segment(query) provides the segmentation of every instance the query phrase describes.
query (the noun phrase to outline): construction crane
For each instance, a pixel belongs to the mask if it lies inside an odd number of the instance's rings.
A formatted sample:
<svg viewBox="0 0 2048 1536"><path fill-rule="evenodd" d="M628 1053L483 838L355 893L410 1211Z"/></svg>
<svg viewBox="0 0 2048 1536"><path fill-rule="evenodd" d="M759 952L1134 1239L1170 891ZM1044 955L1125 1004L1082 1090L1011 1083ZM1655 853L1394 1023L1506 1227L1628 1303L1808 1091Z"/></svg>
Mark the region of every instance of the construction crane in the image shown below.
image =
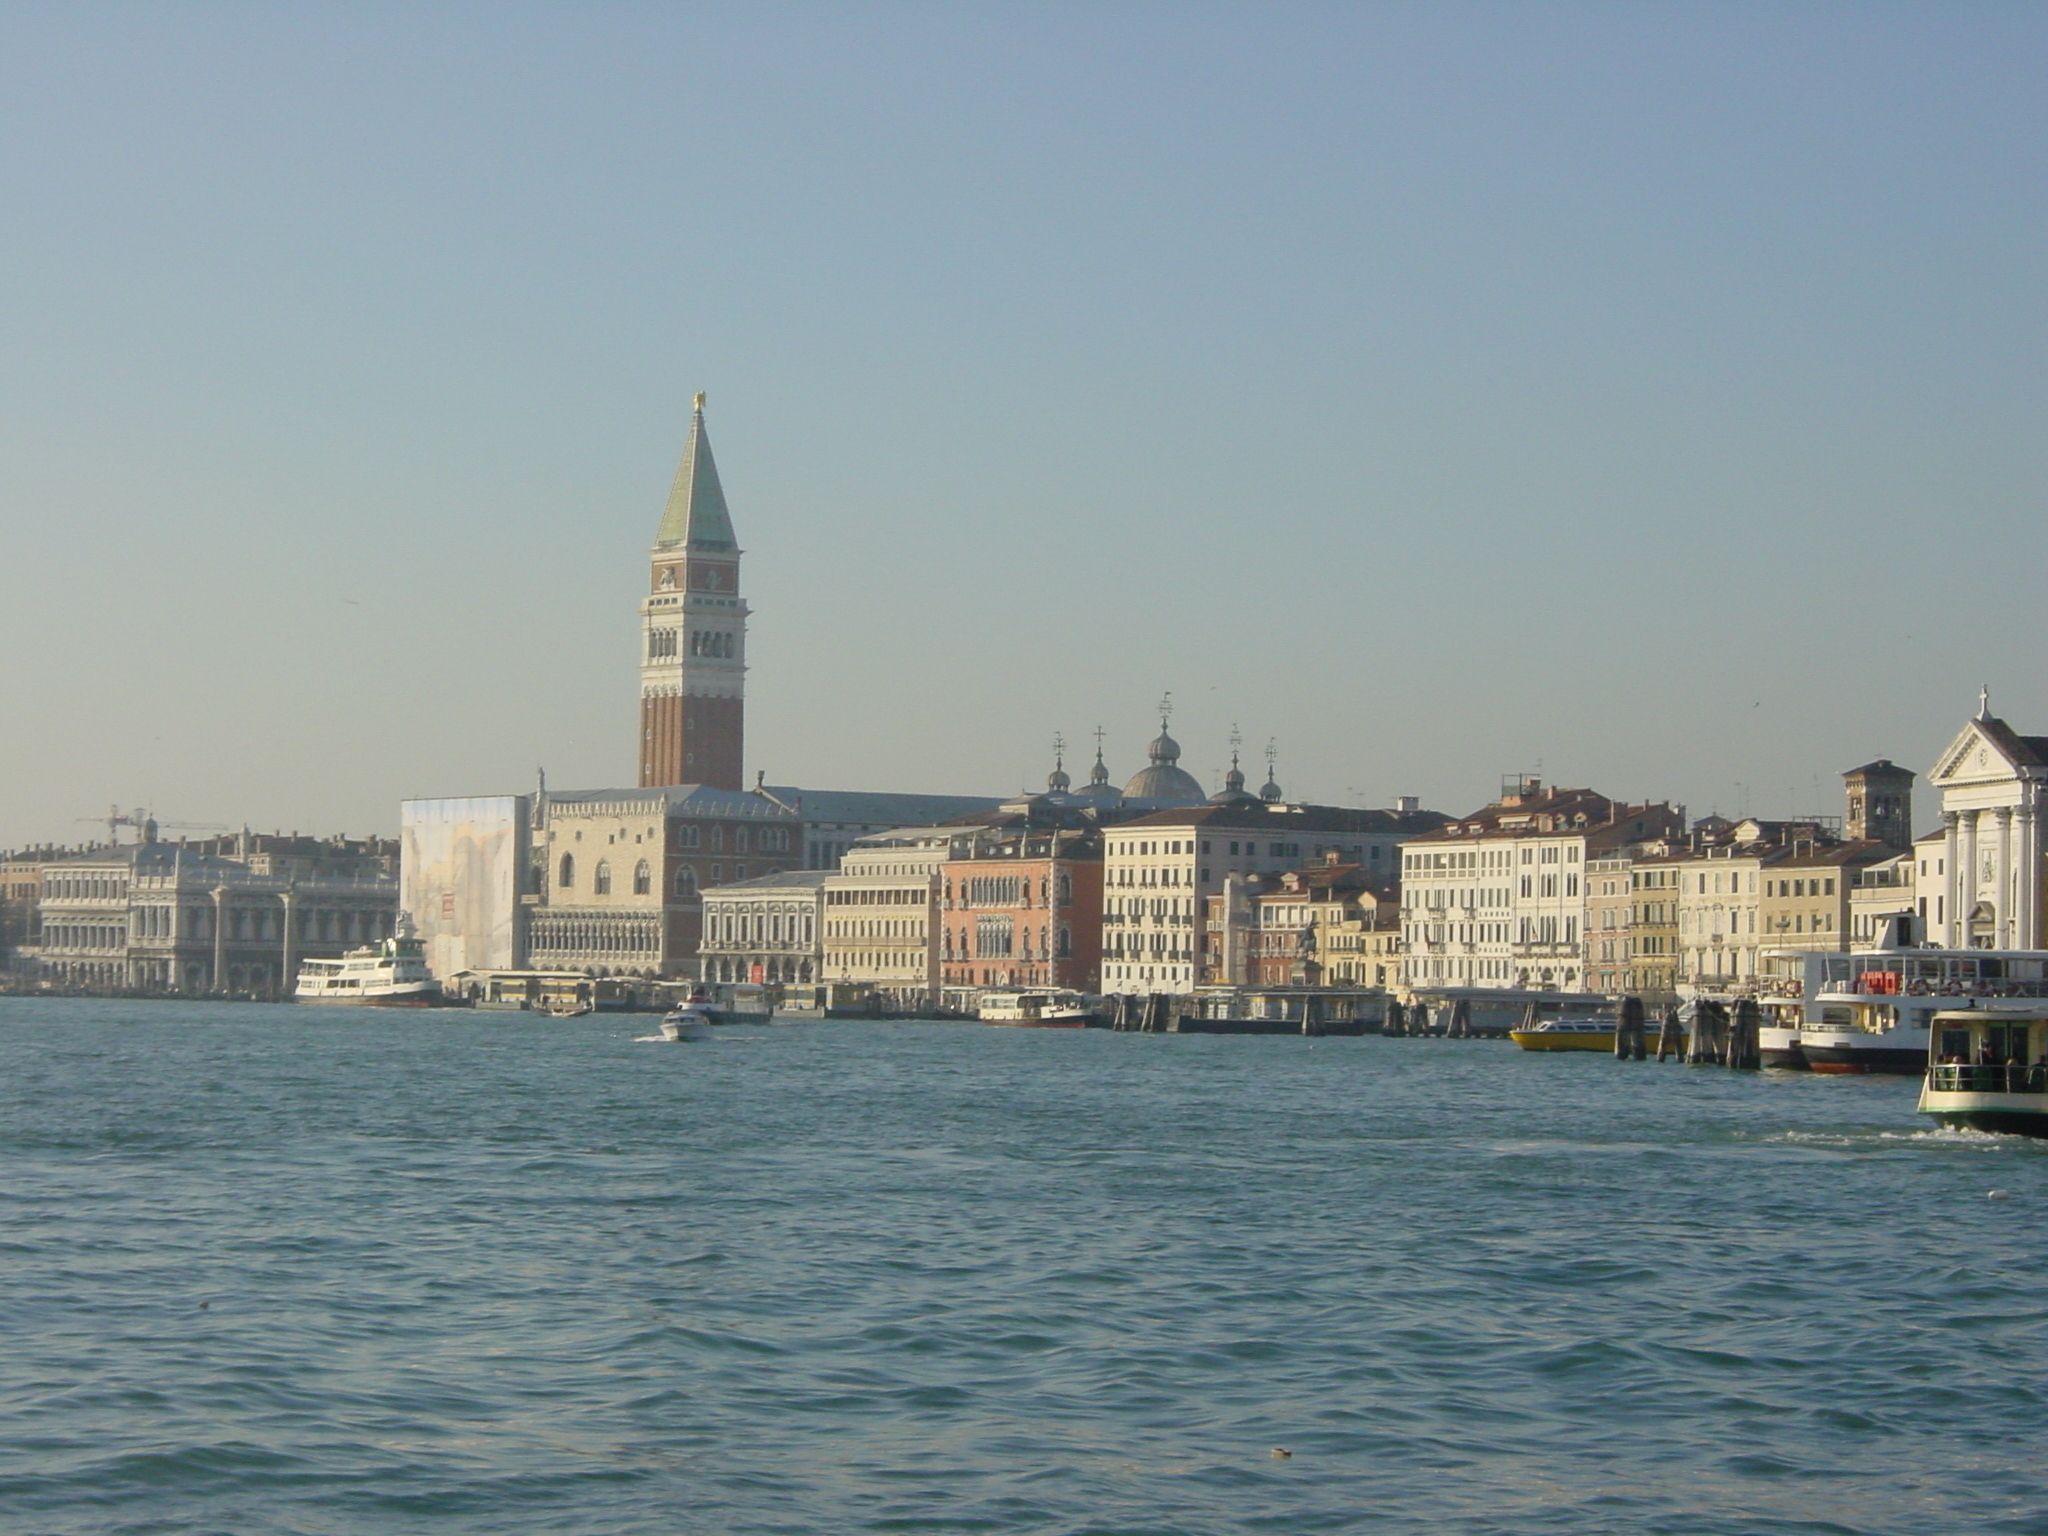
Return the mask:
<svg viewBox="0 0 2048 1536"><path fill-rule="evenodd" d="M78 820L98 823L106 827L110 845L119 846L118 828L125 826L135 828L138 841L144 837L144 829L154 824L158 829L223 832L229 830L225 825L180 822L154 823L147 809L138 807L124 814L118 805L113 805L105 817L78 818Z"/></svg>

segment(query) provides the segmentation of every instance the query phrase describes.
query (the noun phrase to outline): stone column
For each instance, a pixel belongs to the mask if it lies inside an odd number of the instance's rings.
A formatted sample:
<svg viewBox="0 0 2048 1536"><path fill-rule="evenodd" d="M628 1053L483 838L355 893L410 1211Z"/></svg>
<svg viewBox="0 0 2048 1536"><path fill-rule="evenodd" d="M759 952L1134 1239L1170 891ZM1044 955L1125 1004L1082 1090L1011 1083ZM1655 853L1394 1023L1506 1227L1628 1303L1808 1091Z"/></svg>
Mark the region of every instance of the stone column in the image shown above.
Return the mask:
<svg viewBox="0 0 2048 1536"><path fill-rule="evenodd" d="M2016 834L2012 863L2013 910L2012 945L2019 948L2040 948L2039 915L2040 855L2037 810L2031 803L2024 801L2015 811ZM2022 785L2022 795L2028 795L2028 786Z"/></svg>
<svg viewBox="0 0 2048 1536"><path fill-rule="evenodd" d="M1998 807L1993 812L1994 866L1997 872L1994 905L1993 945L1997 948L2013 947L2012 905L2015 888L2011 864L2012 839L2011 834L2012 810L2008 807Z"/></svg>
<svg viewBox="0 0 2048 1536"><path fill-rule="evenodd" d="M282 913L280 975L277 991L278 1001L290 1001L294 996L296 981L295 930L294 932L296 892L288 887L280 896Z"/></svg>
<svg viewBox="0 0 2048 1536"><path fill-rule="evenodd" d="M1977 900L1977 868L1979 811L1971 810L1962 813L1956 887L1956 899L1951 908L1951 925L1954 936L1953 947L1969 947L1972 942L1971 915Z"/></svg>
<svg viewBox="0 0 2048 1536"><path fill-rule="evenodd" d="M1960 886L1959 869L1959 812L1943 811L1944 834L1944 877L1939 895L1941 903L1939 918L1931 931L1937 938L1941 947L1956 947L1953 918Z"/></svg>
<svg viewBox="0 0 2048 1536"><path fill-rule="evenodd" d="M226 991L225 947L227 927L225 917L228 892L226 886L218 886L211 892L214 905L213 922L213 950L211 991Z"/></svg>

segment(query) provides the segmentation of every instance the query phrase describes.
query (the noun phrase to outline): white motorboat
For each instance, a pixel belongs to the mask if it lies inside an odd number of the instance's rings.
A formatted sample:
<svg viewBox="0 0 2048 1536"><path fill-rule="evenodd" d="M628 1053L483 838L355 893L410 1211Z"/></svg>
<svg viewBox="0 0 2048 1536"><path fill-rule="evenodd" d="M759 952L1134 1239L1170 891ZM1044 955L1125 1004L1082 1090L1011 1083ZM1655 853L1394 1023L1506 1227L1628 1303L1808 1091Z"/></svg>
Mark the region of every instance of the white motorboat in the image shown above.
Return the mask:
<svg viewBox="0 0 2048 1536"><path fill-rule="evenodd" d="M709 1040L712 1036L713 1017L710 1009L702 1003L689 1002L680 1005L663 1017L660 1028L662 1039L671 1042L695 1042Z"/></svg>
<svg viewBox="0 0 2048 1536"><path fill-rule="evenodd" d="M1093 1018L1093 1011L1081 994L1063 989L991 991L983 994L978 1005L978 1017L986 1024L1049 1028L1086 1028Z"/></svg>

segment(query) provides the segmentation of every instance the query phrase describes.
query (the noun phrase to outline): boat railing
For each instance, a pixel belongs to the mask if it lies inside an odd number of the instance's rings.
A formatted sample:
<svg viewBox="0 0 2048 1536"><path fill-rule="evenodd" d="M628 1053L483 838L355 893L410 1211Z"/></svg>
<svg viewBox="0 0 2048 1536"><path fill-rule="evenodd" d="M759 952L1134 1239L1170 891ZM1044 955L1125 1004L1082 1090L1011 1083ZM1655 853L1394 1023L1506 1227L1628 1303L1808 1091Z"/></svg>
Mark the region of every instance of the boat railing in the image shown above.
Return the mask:
<svg viewBox="0 0 2048 1536"><path fill-rule="evenodd" d="M2048 1063L2024 1064L1985 1064L1939 1063L1930 1067L1928 1085L1934 1092L2048 1094Z"/></svg>

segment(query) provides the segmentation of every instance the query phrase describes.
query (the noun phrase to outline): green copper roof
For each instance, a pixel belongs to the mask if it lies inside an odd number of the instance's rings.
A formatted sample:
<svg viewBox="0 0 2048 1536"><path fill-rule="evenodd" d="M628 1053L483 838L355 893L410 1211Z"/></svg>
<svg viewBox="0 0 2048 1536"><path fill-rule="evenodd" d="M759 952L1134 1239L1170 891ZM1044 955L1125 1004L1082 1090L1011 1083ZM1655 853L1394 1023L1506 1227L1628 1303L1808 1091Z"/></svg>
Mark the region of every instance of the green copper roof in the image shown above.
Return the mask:
<svg viewBox="0 0 2048 1536"><path fill-rule="evenodd" d="M737 547L729 515L704 426L702 399L699 395L688 438L657 537L657 548L686 544L693 550L728 551Z"/></svg>

